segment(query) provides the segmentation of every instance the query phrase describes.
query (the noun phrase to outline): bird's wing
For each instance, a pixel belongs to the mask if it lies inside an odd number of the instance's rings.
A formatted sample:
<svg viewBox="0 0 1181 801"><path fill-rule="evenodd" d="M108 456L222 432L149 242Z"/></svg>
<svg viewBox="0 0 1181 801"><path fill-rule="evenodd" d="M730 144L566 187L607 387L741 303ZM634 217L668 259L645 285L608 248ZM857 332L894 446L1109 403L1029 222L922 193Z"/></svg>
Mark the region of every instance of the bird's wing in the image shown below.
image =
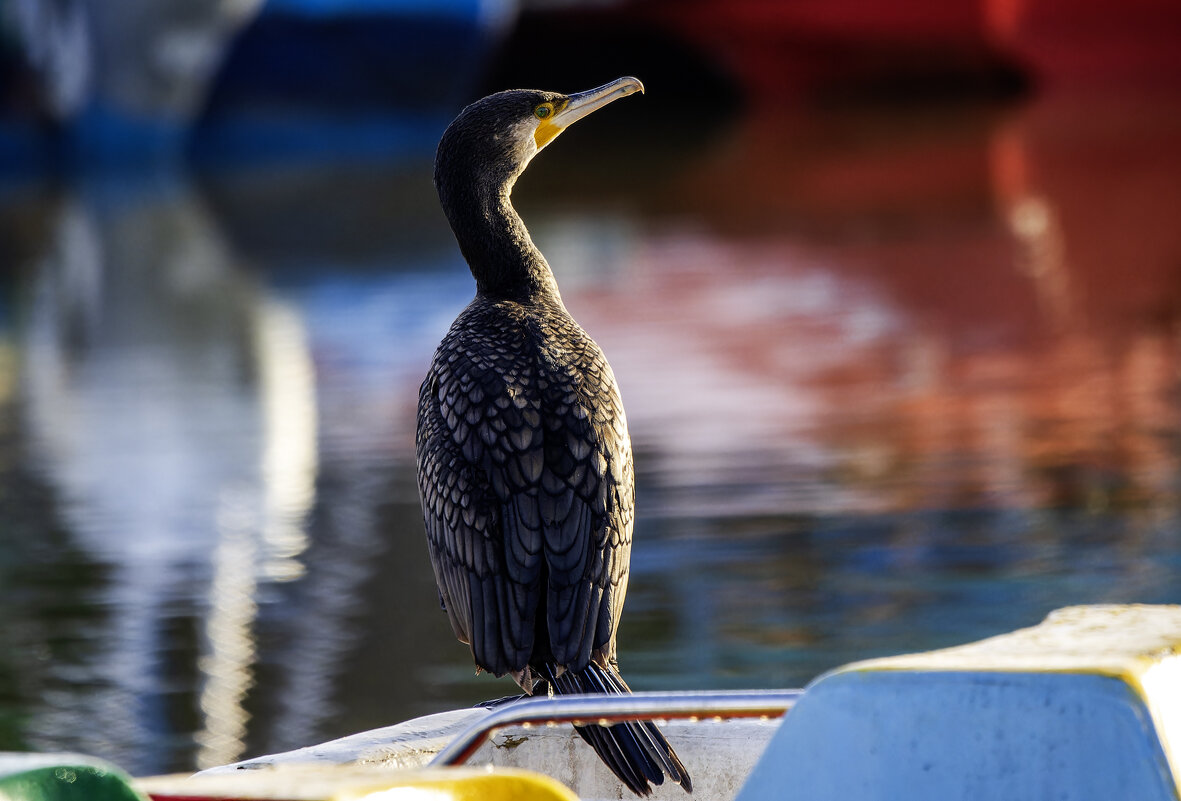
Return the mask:
<svg viewBox="0 0 1181 801"><path fill-rule="evenodd" d="M542 575L547 577L544 602L550 652L558 665L581 669L593 657L605 662L614 658L615 633L626 590L633 510L632 457L622 407L611 371L597 346L578 329L575 350L553 359L522 356L522 349L489 333L474 343L457 324L437 355L420 393L418 442L419 482L431 556L441 594L457 637L470 644L478 666L497 675L522 671L535 655L536 616L543 602Z"/></svg>
<svg viewBox="0 0 1181 801"><path fill-rule="evenodd" d="M616 633L626 591L634 510L632 453L622 404L612 371L598 346L578 328L557 339L569 343L574 351L564 360L543 360L543 412L546 423L540 502L548 578L546 614L552 652L558 666L581 670L593 657L604 663L614 659Z"/></svg>
<svg viewBox="0 0 1181 801"><path fill-rule="evenodd" d="M439 589L457 637L470 644L477 666L499 676L524 669L533 651L535 614L540 602L542 551L538 489L543 458L539 404L535 391L528 397L522 388L532 383L532 377L496 341L469 342L458 325L441 347L420 392L417 443L419 483L430 552Z"/></svg>

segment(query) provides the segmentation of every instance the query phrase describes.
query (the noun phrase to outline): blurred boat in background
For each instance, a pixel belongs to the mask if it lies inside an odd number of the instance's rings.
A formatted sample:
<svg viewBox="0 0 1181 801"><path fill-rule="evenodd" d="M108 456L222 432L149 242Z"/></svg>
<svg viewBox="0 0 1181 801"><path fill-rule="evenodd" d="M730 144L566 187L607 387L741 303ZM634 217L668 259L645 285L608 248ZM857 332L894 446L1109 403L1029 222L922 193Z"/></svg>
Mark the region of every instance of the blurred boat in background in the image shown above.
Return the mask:
<svg viewBox="0 0 1181 801"><path fill-rule="evenodd" d="M1181 6L1169 0L1093 0L1083 3L1065 3L1054 0L791 0L638 0L623 5L627 13L678 31L716 57L754 95L813 97L823 94L881 101L936 96L952 99L957 95L1008 92L1027 82L1044 89L1090 90L1116 86L1177 87L1181 82Z"/></svg>
<svg viewBox="0 0 1181 801"><path fill-rule="evenodd" d="M647 67L630 41L657 36L693 52L750 100L883 102L1011 96L1030 88L1085 91L1106 87L1177 87L1181 79L1181 6L1166 0L1093 1L1080 6L1043 0L844 0L840 2L748 0L631 0L627 2L529 2L513 0L206 0L178 5L139 0L10 0L0 21L5 33L0 72L0 158L15 163L47 158L40 135L64 128L74 158L124 161L176 156L194 123L203 122L200 158L242 163L262 156L384 154L408 136L391 122L391 111L453 110L500 78L521 76L546 85L581 66L605 67L615 53ZM487 75L490 57L511 65Z"/></svg>
<svg viewBox="0 0 1181 801"><path fill-rule="evenodd" d="M152 0L104 0L101 4L84 1L14 0L7 5L5 21L18 42L26 71L28 99L47 124L64 128L74 156L82 160L105 158L140 160L176 156L185 133L202 108L208 82L215 73L233 36L257 14L263 0L208 0L181 4L159 3Z"/></svg>
<svg viewBox="0 0 1181 801"><path fill-rule="evenodd" d="M7 50L0 61L0 125L17 123L0 145L0 155L28 162L17 146L44 151L37 134L64 140L64 157L71 164L165 162L182 158L193 125L213 107L216 115L230 108L246 115L235 131L215 130L215 145L232 148L248 139L248 156L272 151L277 130L305 126L312 108L319 117L339 116L343 105L385 108L424 101L432 107L456 102L458 87L467 85L487 50L486 43L503 34L516 16L515 0L201 0L180 4L137 0L11 0L0 20ZM346 136L350 126L337 121L332 129ZM217 83L229 86L211 98ZM285 138L306 143L308 135Z"/></svg>

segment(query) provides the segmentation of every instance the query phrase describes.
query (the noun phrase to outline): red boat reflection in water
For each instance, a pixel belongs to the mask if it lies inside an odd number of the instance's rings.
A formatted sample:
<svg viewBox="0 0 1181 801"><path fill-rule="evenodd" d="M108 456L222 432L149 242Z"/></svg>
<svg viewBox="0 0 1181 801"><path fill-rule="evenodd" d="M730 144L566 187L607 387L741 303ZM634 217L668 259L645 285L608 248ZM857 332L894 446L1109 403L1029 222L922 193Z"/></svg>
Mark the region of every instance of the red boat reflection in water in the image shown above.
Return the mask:
<svg viewBox="0 0 1181 801"><path fill-rule="evenodd" d="M669 486L693 491L669 499L669 514L700 512L701 487L714 487L706 505L731 504L743 512L899 511L918 508L1175 507L1178 336L1181 307L1181 184L1181 107L1115 97L1101 106L1044 100L1014 111L891 116L754 110L710 160L643 197L653 213L650 230L635 238L609 284L566 293L572 310L608 351L624 389L633 436L653 449Z"/></svg>

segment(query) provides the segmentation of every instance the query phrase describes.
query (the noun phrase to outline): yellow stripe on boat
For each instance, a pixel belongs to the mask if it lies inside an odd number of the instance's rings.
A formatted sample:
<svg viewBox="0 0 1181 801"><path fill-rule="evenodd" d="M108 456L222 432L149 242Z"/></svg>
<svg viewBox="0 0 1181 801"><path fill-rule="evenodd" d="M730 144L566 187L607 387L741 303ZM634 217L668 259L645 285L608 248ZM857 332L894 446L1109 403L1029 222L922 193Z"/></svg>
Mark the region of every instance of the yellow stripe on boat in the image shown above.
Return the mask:
<svg viewBox="0 0 1181 801"><path fill-rule="evenodd" d="M310 765L290 765L281 768L226 774L158 777L136 781L137 788L155 801L207 799L213 801L232 799L243 801L515 801L577 801L577 797L566 787L553 779L530 771L506 768L460 768L404 770L364 766Z"/></svg>

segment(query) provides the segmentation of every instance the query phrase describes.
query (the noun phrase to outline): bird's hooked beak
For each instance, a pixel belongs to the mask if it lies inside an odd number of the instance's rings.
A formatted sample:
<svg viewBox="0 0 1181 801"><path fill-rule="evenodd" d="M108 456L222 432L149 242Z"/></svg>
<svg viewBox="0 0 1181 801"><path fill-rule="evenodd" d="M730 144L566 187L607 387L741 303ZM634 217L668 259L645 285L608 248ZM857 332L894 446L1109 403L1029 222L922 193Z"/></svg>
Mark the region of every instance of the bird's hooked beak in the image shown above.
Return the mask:
<svg viewBox="0 0 1181 801"><path fill-rule="evenodd" d="M557 107L551 116L540 121L535 132L535 142L539 150L551 141L568 126L617 99L639 92L644 93L644 86L636 77L623 77L597 88L567 96L563 104Z"/></svg>

